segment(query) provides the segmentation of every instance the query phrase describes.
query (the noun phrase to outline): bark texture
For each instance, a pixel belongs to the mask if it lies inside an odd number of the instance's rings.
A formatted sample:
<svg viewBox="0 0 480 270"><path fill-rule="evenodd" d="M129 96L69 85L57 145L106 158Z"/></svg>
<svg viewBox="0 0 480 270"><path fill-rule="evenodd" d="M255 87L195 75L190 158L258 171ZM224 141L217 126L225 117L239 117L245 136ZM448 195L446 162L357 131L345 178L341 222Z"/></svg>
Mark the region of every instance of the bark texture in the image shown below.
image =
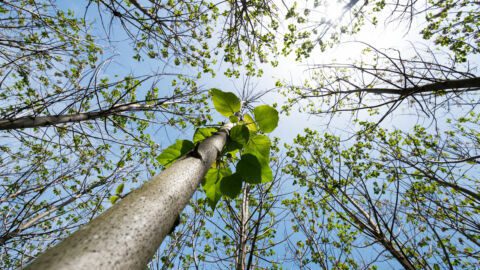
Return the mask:
<svg viewBox="0 0 480 270"><path fill-rule="evenodd" d="M434 94L440 91L446 91L454 89L472 89L472 91L478 91L480 87L480 77L475 77L473 78L462 79L454 80L448 80L439 82L429 83L424 85L404 88L400 89L377 88L361 89L355 90L355 92L363 92L379 94L388 94L401 95L406 96L419 94L430 93ZM470 90L457 90L460 92L468 91Z"/></svg>
<svg viewBox="0 0 480 270"><path fill-rule="evenodd" d="M167 102L164 102L152 105L135 103L114 105L110 108L103 110L87 112L75 114L56 115L44 116L28 116L6 119L0 119L0 130L6 130L38 127L55 125L69 123L73 123L102 118L129 111L129 112L151 110L163 104L167 104Z"/></svg>
<svg viewBox="0 0 480 270"><path fill-rule="evenodd" d="M456 92L460 93L480 90L480 77L472 77L474 78L459 79L455 79L436 82L429 83L422 85L418 85L410 87L402 88L362 88L342 90L322 93L315 95L302 95L302 98L329 96L333 94L349 94L360 93L381 94L388 95L407 96L425 94L434 95L441 91L450 92Z"/></svg>
<svg viewBox="0 0 480 270"><path fill-rule="evenodd" d="M225 127L199 144L194 153L190 154L174 163L160 174L155 176L140 188L129 195L56 246L48 250L31 263L26 269L145 269L148 262L171 229L177 217L187 204L211 165L216 159L226 143L229 127Z"/></svg>

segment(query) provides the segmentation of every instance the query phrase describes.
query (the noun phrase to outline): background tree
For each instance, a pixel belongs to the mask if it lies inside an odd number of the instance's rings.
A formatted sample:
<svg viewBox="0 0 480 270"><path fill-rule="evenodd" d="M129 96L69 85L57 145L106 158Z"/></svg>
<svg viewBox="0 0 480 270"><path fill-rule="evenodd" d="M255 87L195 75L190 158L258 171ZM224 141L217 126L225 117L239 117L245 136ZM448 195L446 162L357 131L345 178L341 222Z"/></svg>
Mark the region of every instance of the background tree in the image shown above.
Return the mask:
<svg viewBox="0 0 480 270"><path fill-rule="evenodd" d="M297 137L288 154L291 159L285 170L304 190L285 202L295 216L293 229L305 235L307 239L297 242L298 263L302 265L316 264L325 269L332 267L367 268L375 262L384 261L392 267L402 266L406 269L452 269L456 268L473 269L479 266L478 224L480 191L478 187L478 133L479 115L472 112L469 116L453 122L440 138L436 133L432 134L419 125L410 133L397 130L390 132L378 127L372 132L359 131L351 143L341 143L339 137L310 130ZM376 123L363 122L363 126L367 130Z"/></svg>
<svg viewBox="0 0 480 270"><path fill-rule="evenodd" d="M346 62L334 62L310 66L311 75L305 84L284 82L288 88L283 92L288 99L285 110L292 109L292 105L299 104L305 112L313 114L328 114L347 111L367 111L372 114L381 114L377 121L381 121L395 109L408 107L409 112L435 118L439 114L454 108L463 107L468 111L476 108L480 81L474 56L478 53L478 24L471 20L479 15L478 5L470 1L408 1L404 3L383 1L346 1L339 15L334 19L317 21L309 18L310 6L300 7L291 12L292 17L301 23L302 31L292 31L289 41L284 44L285 48L296 48L297 58L308 57L315 47L323 50L353 38L356 46L364 46L361 57L356 55ZM381 21L385 24L396 23L399 29L406 26L405 31L419 31L424 40L433 39L433 47L422 45L420 41L412 42L410 48L379 48L378 45L365 43L357 34L361 29L378 25ZM314 7L328 4L316 0ZM353 49L344 44L346 50ZM300 27L293 24L292 29ZM326 29L318 33L317 29ZM438 48L447 48L443 52Z"/></svg>
<svg viewBox="0 0 480 270"><path fill-rule="evenodd" d="M288 154L291 159L286 169L299 189L293 198L283 201L293 214L293 230L303 235L304 239L290 242L299 267L314 265L324 268L374 268L383 264L393 267L432 269L477 268L479 263L477 239L467 232L476 233L478 226L478 140L476 130L479 82L475 55L478 51L478 26L470 19L478 15L478 6L470 1L409 1L405 3L381 1L359 3L352 1L355 5L349 10L345 10L336 22L307 20L310 9L291 11L292 17L302 22L304 27L294 26L285 48L295 49L298 59L310 56L317 45L323 50L356 34L366 24L375 25L383 21L406 23L410 30L416 30L422 18L428 23L421 33L424 39L433 39L438 48L425 50L417 43L412 43L410 50L397 48L383 49L373 44L359 42L365 49L356 62L335 62L311 66L310 80L303 84L287 82L284 93L288 99L283 109L288 112L296 109L309 114L329 116L329 127L336 128L339 120L346 121L341 112L354 112L350 123L339 125L355 131L342 133L341 137L310 129L295 139ZM381 126L394 126L385 120L388 115L394 121L403 110L411 117L405 128L389 132ZM376 122L363 122L367 115ZM411 118L424 125L413 126ZM448 49L440 53L438 47Z"/></svg>
<svg viewBox="0 0 480 270"><path fill-rule="evenodd" d="M82 19L75 16L73 12L58 8L51 2L33 3L26 1L2 3L2 63L1 120L2 131L2 183L1 187L2 201L2 223L1 227L2 263L6 268L31 259L36 253L70 232L103 210L103 203L114 186L125 181L126 177L136 179L142 171L150 172L159 167L153 157L159 147L146 131L152 122L161 125L177 125L197 118L203 109L199 106L194 114L189 107L180 104L193 102L192 96L197 90L194 83L187 78L185 84L179 82L176 95L173 91L159 93L158 82L161 78L173 76L163 72L143 75L126 74L112 82L106 69L111 59L107 56L103 61L102 46L89 32L89 25ZM182 85L190 87L182 92Z"/></svg>
<svg viewBox="0 0 480 270"><path fill-rule="evenodd" d="M363 52L365 58L353 63L342 63L320 64L311 67L311 79L303 86L292 86L283 92L289 97L288 104L284 106L285 110L300 102L307 113L318 115L346 112L357 112L365 111L372 115L380 114L379 121L382 121L396 109L407 107L410 114L434 119L447 111L462 108L468 111L476 109L480 84L480 80L475 67L460 64L453 59L448 59L448 55L427 49L413 48L415 55L410 58L402 56L401 50L395 49L382 50L368 44L359 44L366 46Z"/></svg>

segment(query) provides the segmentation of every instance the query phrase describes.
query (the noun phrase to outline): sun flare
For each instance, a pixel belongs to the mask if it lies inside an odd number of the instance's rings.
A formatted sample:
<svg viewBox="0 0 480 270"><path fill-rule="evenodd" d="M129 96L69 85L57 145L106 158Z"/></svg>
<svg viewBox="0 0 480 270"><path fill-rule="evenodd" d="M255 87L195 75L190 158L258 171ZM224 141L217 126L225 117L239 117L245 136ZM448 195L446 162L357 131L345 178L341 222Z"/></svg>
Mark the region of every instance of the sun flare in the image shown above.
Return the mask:
<svg viewBox="0 0 480 270"><path fill-rule="evenodd" d="M335 21L340 20L345 10L345 6L342 1L329 1L326 3L325 10L325 15L327 20L331 21Z"/></svg>

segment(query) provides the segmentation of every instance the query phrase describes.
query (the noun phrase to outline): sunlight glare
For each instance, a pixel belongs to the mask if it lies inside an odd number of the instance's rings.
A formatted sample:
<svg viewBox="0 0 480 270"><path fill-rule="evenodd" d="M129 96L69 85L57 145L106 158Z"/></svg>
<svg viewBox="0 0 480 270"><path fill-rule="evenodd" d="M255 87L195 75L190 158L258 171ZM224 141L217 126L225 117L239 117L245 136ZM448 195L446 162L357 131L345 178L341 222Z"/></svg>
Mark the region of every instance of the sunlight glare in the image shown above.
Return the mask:
<svg viewBox="0 0 480 270"><path fill-rule="evenodd" d="M339 1L336 0L332 1L328 1L326 4L325 11L325 15L327 20L332 22L340 20L344 12L345 7L342 1Z"/></svg>

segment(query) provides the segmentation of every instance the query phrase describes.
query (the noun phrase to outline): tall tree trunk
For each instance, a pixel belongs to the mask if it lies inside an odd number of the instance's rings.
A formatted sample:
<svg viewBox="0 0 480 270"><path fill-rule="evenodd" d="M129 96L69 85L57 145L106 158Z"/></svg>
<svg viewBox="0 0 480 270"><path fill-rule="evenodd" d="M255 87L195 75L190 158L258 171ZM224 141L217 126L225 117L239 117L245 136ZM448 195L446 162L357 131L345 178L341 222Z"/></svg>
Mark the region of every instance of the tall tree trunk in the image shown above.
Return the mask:
<svg viewBox="0 0 480 270"><path fill-rule="evenodd" d="M26 269L145 269L146 265L171 229L176 219L187 204L206 173L225 145L231 124L200 143L194 151L174 163L168 168L138 189L133 192L112 207L56 246L48 250L29 265Z"/></svg>
<svg viewBox="0 0 480 270"><path fill-rule="evenodd" d="M240 235L238 248L237 253L237 261L236 270L245 270L246 268L245 261L247 253L247 246L248 222L250 218L249 213L249 200L248 196L249 190L249 186L250 185L246 184L243 190L242 204L241 208L240 231Z"/></svg>

